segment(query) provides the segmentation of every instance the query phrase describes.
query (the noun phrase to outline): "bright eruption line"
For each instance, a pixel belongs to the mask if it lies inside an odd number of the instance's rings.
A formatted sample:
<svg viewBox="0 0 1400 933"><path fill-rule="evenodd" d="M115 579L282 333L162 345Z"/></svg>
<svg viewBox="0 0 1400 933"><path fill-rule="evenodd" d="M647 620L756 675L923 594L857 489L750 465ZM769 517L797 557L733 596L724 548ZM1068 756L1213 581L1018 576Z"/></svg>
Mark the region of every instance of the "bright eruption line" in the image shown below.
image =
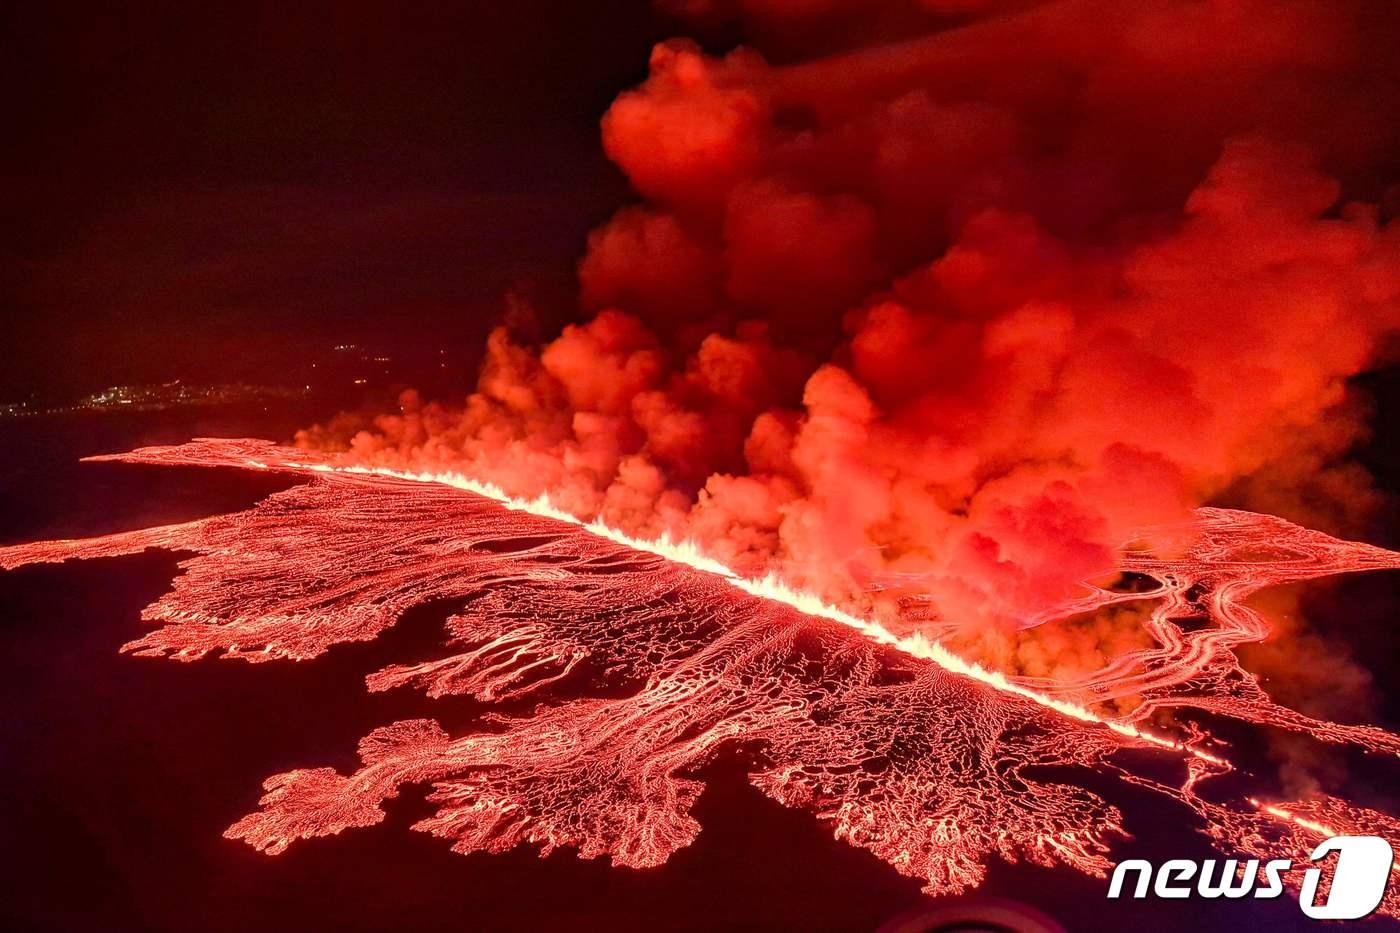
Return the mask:
<svg viewBox="0 0 1400 933"><path fill-rule="evenodd" d="M634 538L596 519L587 522L555 506L546 494L530 499L511 496L498 486L456 473L403 471L380 467L282 463L275 465L249 459L246 464L257 469L287 469L316 472L377 475L413 482L442 484L488 498L506 508L575 525L589 533L631 549L652 554L719 577L742 592L791 607L801 613L835 622L873 641L974 680L1000 692L1015 695L1070 718L1103 726L1130 739L1191 755L1212 764L1231 767L1226 760L1168 737L1098 716L1085 707L1039 693L953 653L918 634L898 636L877 621L859 617L825 602L816 595L794 590L771 573L761 578L747 578L708 556L693 541L676 541L666 538L649 540Z"/></svg>
<svg viewBox="0 0 1400 933"><path fill-rule="evenodd" d="M1348 834L1350 830L1343 827L1336 827L1300 816L1281 806L1265 803L1256 798L1250 797L1247 802L1261 812L1280 821L1298 826L1321 837L1329 838ZM1394 875L1400 876L1400 864L1392 864L1390 871Z"/></svg>
<svg viewBox="0 0 1400 933"><path fill-rule="evenodd" d="M1275 805L1266 804L1255 798L1249 798L1248 802L1264 813L1279 819L1291 822L1320 835L1329 837L1339 835L1341 831L1320 823L1298 816L1283 808Z"/></svg>

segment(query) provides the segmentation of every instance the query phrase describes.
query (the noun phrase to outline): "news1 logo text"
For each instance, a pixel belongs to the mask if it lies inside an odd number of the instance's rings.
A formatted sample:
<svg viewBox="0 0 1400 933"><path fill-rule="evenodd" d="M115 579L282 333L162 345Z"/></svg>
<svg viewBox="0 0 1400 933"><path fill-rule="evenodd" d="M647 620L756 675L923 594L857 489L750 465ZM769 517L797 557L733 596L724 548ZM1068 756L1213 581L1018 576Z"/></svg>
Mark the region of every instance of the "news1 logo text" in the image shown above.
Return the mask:
<svg viewBox="0 0 1400 933"><path fill-rule="evenodd" d="M1171 859L1155 867L1147 860L1133 859L1119 863L1112 874L1107 898L1114 899L1121 897L1130 877L1135 877L1128 897L1145 898L1149 889L1159 898L1182 899L1190 897L1239 899L1250 896L1261 899L1278 898L1284 891L1282 875L1294 866L1290 859L1272 859L1263 866L1263 885L1259 884L1260 860L1248 859L1241 870L1238 860L1228 859L1219 864L1214 860ZM1309 857L1314 864L1337 852L1337 859L1326 896L1318 904L1318 893L1324 870L1320 867L1306 868L1299 896L1299 905L1304 915L1317 920L1356 920L1374 913L1384 897L1392 873L1393 851L1387 840L1374 836L1336 836L1321 842Z"/></svg>

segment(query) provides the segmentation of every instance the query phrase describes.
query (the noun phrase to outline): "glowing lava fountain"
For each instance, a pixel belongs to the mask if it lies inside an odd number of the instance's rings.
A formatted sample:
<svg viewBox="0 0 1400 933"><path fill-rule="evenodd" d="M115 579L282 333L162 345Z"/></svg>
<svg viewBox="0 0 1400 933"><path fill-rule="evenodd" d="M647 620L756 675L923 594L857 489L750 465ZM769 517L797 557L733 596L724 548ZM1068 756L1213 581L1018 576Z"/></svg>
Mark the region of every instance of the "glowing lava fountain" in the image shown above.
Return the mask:
<svg viewBox="0 0 1400 933"><path fill-rule="evenodd" d="M1177 559L1126 551L1120 566L1158 581L1152 592L1093 591L1073 612L1151 596L1158 606L1146 624L1156 645L1120 657L1087 680L1069 685L1013 679L969 663L921 637L905 636L767 580L745 580L682 544L638 541L457 476L415 476L332 466L305 452L249 440L206 440L95 459L297 472L308 479L242 512L114 535L0 547L0 567L127 554L151 548L190 552L171 591L143 613L161 626L123 647L132 653L191 661L213 653L254 662L310 659L343 642L372 640L413 606L448 598L462 607L446 621L449 654L374 671L366 679L372 692L401 687L507 705L465 735L451 736L433 719L399 721L373 731L360 742L361 769L347 776L322 766L269 777L261 809L236 822L226 833L275 854L296 840L379 823L382 803L405 785L431 783L436 813L414 826L450 840L455 851L500 851L530 842L546 853L562 845L633 868L660 864L701 830L690 812L703 787L694 769L728 751L749 750L753 785L782 804L814 810L841 838L871 851L936 894L978 885L990 855L1103 875L1110 840L1123 833L1121 812L1093 791L1037 777L1038 766L1092 769L1172 798L1193 811L1216 844L1231 856L1298 859L1332 829L1381 834L1400 843L1400 822L1327 796L1304 802L1215 802L1200 795L1201 780L1231 770L1199 729L1180 740L1143 725L1155 711L1184 706L1397 755L1400 739L1378 728L1323 723L1274 704L1234 657L1233 646L1265 637L1268 623L1242 601L1263 586L1349 571L1400 567L1400 554L1334 539L1267 516L1213 509L1200 511L1187 552ZM1181 777L1169 783L1148 774L1130 748L1157 750ZM1129 695L1142 700L1127 717L1096 712L1097 703ZM1208 613L1211 624L1186 629L1172 620L1193 613ZM1394 893L1381 910L1400 914Z"/></svg>

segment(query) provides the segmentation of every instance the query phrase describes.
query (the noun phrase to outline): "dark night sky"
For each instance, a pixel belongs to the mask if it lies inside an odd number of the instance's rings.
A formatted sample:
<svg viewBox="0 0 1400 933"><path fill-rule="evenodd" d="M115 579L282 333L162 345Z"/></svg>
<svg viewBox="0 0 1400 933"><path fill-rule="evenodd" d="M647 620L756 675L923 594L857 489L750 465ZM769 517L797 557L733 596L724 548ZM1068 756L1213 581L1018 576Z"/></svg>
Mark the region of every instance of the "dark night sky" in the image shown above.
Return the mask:
<svg viewBox="0 0 1400 933"><path fill-rule="evenodd" d="M508 284L568 275L587 231L625 196L624 184L600 153L597 120L618 91L644 77L650 44L672 31L642 0L578 3L479 0L460 4L49 5L15 3L4 14L3 84L8 90L3 169L3 294L12 352L0 380L0 402L35 388L66 390L201 371L250 376L303 348L348 339L466 346L477 342Z"/></svg>

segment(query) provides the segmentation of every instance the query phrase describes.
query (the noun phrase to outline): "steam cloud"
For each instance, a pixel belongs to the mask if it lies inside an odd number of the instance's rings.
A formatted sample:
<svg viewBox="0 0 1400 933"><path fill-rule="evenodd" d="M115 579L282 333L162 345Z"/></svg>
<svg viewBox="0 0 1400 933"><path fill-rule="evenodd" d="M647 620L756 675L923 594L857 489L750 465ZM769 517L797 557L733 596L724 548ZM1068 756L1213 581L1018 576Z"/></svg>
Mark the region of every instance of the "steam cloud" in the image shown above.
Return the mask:
<svg viewBox="0 0 1400 933"><path fill-rule="evenodd" d="M618 98L602 121L603 146L643 198L592 233L578 271L585 321L536 346L502 326L490 335L477 391L460 408L404 397L402 412L364 423L347 415L298 439L373 465L459 470L638 534L689 537L738 570L771 569L832 599L873 602L933 628L955 624L1004 633L1050 618L1140 525L1168 521L1207 501L1231 501L1334 528L1367 509L1373 497L1363 472L1342 458L1365 431L1365 407L1345 381L1375 363L1386 333L1400 324L1400 225L1386 222L1385 159L1397 150L1396 57L1382 46L1388 3L1247 0L1019 3L968 0L700 0L670 5L702 26L741 19L757 46L714 57L686 39L657 46L647 81ZM1065 636L1093 660L1103 648L1088 628Z"/></svg>

